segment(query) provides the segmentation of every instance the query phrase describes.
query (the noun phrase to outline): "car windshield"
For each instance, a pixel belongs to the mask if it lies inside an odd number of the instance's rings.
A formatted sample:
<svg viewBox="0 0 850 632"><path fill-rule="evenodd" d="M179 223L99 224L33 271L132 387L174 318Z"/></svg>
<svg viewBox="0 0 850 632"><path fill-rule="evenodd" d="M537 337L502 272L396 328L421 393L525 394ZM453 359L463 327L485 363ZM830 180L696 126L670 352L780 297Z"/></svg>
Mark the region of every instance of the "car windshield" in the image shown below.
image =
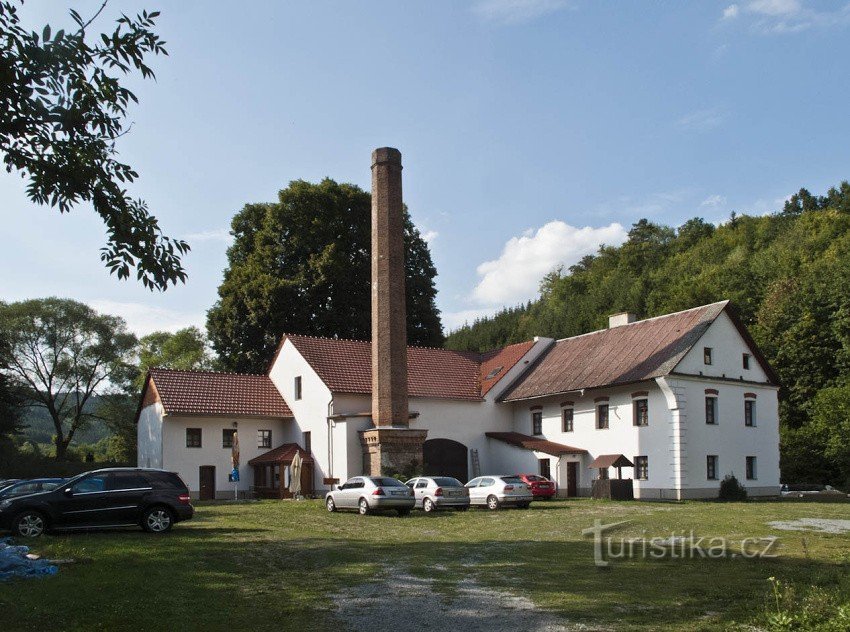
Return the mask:
<svg viewBox="0 0 850 632"><path fill-rule="evenodd" d="M443 487L462 487L463 485L460 481L454 478L448 477L435 477L432 479L436 485Z"/></svg>
<svg viewBox="0 0 850 632"><path fill-rule="evenodd" d="M504 477L500 477L502 481L508 484L522 484L523 481L518 477L516 476L502 476Z"/></svg>
<svg viewBox="0 0 850 632"><path fill-rule="evenodd" d="M371 481L376 485L386 487L405 487L404 483L394 478L388 477L371 477Z"/></svg>
<svg viewBox="0 0 850 632"><path fill-rule="evenodd" d="M536 475L528 475L527 478L530 481L535 482L539 482L546 481L546 479L540 476Z"/></svg>

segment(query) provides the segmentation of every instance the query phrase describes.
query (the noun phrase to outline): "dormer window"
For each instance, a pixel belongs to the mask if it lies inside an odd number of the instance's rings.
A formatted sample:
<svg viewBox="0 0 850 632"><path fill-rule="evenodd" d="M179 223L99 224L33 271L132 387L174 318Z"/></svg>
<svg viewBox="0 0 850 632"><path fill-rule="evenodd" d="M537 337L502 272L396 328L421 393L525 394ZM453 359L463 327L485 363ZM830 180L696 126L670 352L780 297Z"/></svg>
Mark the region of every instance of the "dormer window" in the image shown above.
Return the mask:
<svg viewBox="0 0 850 632"><path fill-rule="evenodd" d="M707 365L711 365L712 363L712 348L710 347L704 347L704 364Z"/></svg>
<svg viewBox="0 0 850 632"><path fill-rule="evenodd" d="M493 369L486 375L484 379L486 380L490 380L495 378L495 377L501 373L504 368L504 366L500 366Z"/></svg>

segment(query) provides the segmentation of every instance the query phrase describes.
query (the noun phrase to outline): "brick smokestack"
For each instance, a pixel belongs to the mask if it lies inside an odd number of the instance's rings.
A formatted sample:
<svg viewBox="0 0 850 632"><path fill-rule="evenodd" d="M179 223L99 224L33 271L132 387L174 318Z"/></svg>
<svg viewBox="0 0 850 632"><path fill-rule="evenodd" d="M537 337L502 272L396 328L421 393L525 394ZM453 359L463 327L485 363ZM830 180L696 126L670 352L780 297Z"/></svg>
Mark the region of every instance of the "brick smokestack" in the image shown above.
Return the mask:
<svg viewBox="0 0 850 632"><path fill-rule="evenodd" d="M404 246L403 237L402 169L400 152L394 148L385 147L374 150L372 154L372 292L371 296L372 318L372 417L375 427L408 427L407 358Z"/></svg>

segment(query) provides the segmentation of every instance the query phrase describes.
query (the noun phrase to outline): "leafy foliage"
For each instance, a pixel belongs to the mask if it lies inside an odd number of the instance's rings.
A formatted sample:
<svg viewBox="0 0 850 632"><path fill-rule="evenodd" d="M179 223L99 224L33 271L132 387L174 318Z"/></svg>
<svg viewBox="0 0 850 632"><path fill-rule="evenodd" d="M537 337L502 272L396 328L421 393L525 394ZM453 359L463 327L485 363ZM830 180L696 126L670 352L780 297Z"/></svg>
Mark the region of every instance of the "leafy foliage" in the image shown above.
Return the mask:
<svg viewBox="0 0 850 632"><path fill-rule="evenodd" d="M232 220L234 242L228 251L229 263L218 291L219 299L208 313L208 329L211 341L225 368L240 371L264 372L283 333L290 333L369 340L371 336L370 252L371 248L371 195L356 186L326 179L317 184L297 180L280 192L278 203L248 204ZM410 344L441 346L443 339L434 283L436 272L427 245L405 211L405 233L406 299L408 318L408 339Z"/></svg>
<svg viewBox="0 0 850 632"><path fill-rule="evenodd" d="M838 461L850 459L837 448L824 452L828 439L809 427L819 391L850 385L850 184L846 182L817 197L803 189L789 199L781 212L768 216L736 215L717 228L696 217L675 230L642 220L634 225L625 244L619 247L602 247L596 255L587 256L567 271L555 270L542 281L540 299L461 328L447 336L448 348L483 351L539 335L562 338L606 327L608 314L629 310L643 317L656 316L730 298L783 384L781 402L783 479L841 484L846 480Z"/></svg>
<svg viewBox="0 0 850 632"><path fill-rule="evenodd" d="M134 381L134 391L138 393L142 389L148 370L155 367L185 370L211 370L214 366L214 359L209 350L209 344L205 334L196 327L190 326L173 333L162 331L154 332L143 337L139 341L138 351L139 355L138 373Z"/></svg>
<svg viewBox="0 0 850 632"><path fill-rule="evenodd" d="M0 305L0 334L3 344L0 348L0 369L14 388L20 389L30 404L46 409L54 424L57 459L62 459L76 432L97 415L87 405L94 395L115 391L128 382L133 372L131 356L136 344L136 337L128 332L122 318L99 314L86 305L69 299L47 298Z"/></svg>
<svg viewBox="0 0 850 632"><path fill-rule="evenodd" d="M159 12L144 12L132 18L122 14L112 32L90 41L87 30L104 6L87 22L75 10L69 10L76 30L53 32L48 24L40 34L22 29L16 3L6 0L0 3L0 145L6 169L28 178L27 195L32 201L57 208L63 213L82 202L90 202L107 227L108 242L100 257L110 271L126 279L134 266L138 279L149 289L163 289L187 278L180 257L190 249L187 243L164 236L155 217L150 214L144 200L131 198L125 187L139 176L132 167L117 160L116 141L130 130L124 122L130 102L137 102L136 96L118 80L138 70L144 79L155 77L145 60L151 55L167 55L164 43L152 29Z"/></svg>

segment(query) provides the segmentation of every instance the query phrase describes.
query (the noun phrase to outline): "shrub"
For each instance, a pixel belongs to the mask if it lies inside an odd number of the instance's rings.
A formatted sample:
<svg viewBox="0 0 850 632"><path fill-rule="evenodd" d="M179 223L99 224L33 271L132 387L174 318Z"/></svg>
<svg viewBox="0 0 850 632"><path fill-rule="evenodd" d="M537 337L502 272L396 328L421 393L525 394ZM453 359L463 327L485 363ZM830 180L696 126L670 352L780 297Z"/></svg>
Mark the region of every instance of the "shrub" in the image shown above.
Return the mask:
<svg viewBox="0 0 850 632"><path fill-rule="evenodd" d="M720 485L719 494L718 499L728 501L739 501L746 500L747 496L746 488L741 484L735 476L730 474L726 476Z"/></svg>

